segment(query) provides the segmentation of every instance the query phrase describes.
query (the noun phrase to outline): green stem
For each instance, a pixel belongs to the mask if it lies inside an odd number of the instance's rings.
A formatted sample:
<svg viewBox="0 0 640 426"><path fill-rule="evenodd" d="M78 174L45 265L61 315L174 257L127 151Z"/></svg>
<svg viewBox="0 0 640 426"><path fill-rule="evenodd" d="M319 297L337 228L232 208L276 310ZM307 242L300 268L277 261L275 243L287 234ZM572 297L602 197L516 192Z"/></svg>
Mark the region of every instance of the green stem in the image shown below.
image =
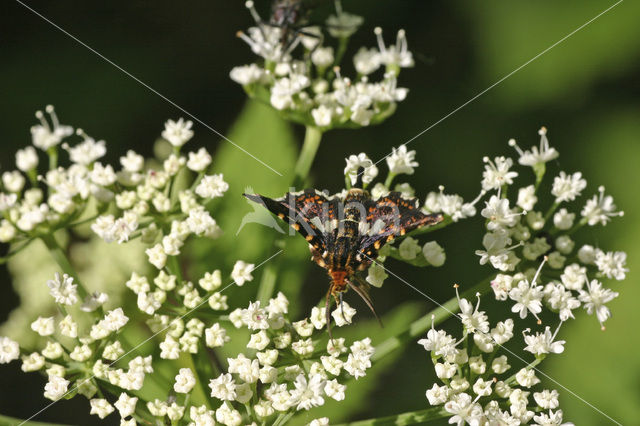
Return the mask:
<svg viewBox="0 0 640 426"><path fill-rule="evenodd" d="M303 146L294 169L294 178L292 186L296 188L304 184L318 149L322 136L322 131L318 128L314 126L306 126L306 131Z"/></svg>
<svg viewBox="0 0 640 426"><path fill-rule="evenodd" d="M386 417L358 421L342 424L337 426L384 426L386 425L391 426L412 425L452 416L441 406L436 406L425 409Z"/></svg>
<svg viewBox="0 0 640 426"><path fill-rule="evenodd" d="M391 184L396 175L395 173L391 172L390 171L384 183L384 186L390 189Z"/></svg>
<svg viewBox="0 0 640 426"><path fill-rule="evenodd" d="M425 333L433 324L437 325L443 322L458 312L459 306L457 297L454 297L430 312L410 324L407 330L400 334L389 338L375 347L375 351L371 359L374 362L388 355L394 351L402 347L408 342ZM483 280L464 292L461 297L467 297L475 295L476 293L485 294L490 288L488 285L493 276Z"/></svg>
<svg viewBox="0 0 640 426"><path fill-rule="evenodd" d="M262 306L266 306L269 300L273 294L275 289L276 283L279 267L278 261L274 262L272 261L266 265L262 275L257 295L257 300L259 300Z"/></svg>
<svg viewBox="0 0 640 426"><path fill-rule="evenodd" d="M187 361L194 374L196 378L196 385L194 389L193 394L194 401L198 401L199 404L204 404L209 409L211 409L210 402L206 390L206 385L203 381L201 376L202 368L204 367L202 362L199 362L202 357L200 352L196 355L200 355L196 361L193 354L189 353L187 357Z"/></svg>
<svg viewBox="0 0 640 426"><path fill-rule="evenodd" d="M80 280L75 270L66 255L63 249L52 234L47 234L40 237L48 249L51 255L63 272L74 278L77 285L78 292L80 299L84 299L89 293Z"/></svg>
<svg viewBox="0 0 640 426"><path fill-rule="evenodd" d="M26 420L5 416L0 414L0 424L7 425L14 425L23 424L27 426L62 426L62 424L31 421L24 421Z"/></svg>

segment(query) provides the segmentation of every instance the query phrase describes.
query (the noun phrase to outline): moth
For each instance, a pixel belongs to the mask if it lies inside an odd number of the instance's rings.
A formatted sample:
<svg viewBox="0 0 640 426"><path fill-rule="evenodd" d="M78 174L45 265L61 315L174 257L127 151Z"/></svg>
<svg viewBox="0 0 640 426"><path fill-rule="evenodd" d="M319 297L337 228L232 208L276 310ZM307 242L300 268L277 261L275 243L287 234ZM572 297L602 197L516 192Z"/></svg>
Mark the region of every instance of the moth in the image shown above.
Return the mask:
<svg viewBox="0 0 640 426"><path fill-rule="evenodd" d="M354 290L364 301L377 318L369 292L369 284L356 273L366 270L375 261L381 248L395 238L422 227L436 225L444 219L442 214L425 214L419 210L417 198L404 198L400 192L393 192L374 200L366 190L359 188L351 188L342 199L340 195L329 196L324 193L314 189L286 193L283 197L275 199L256 194L242 194L249 199L265 206L269 211L288 224L308 242L313 261L328 272L330 283L325 302L327 327L331 335L329 303L332 295L337 304L342 302L342 295L349 289Z"/></svg>

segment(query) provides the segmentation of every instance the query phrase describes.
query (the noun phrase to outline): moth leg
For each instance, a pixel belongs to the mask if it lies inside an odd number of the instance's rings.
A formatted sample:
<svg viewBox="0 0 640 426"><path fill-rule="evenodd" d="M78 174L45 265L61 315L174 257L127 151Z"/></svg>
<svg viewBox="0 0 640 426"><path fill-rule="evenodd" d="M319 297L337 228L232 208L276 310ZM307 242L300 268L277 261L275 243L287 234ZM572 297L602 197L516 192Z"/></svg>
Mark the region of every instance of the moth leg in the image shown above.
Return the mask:
<svg viewBox="0 0 640 426"><path fill-rule="evenodd" d="M333 345L333 339L331 329L331 322L330 303L330 299L333 292L333 284L332 284L329 289L326 295L325 306L325 313L326 325L329 336L329 338Z"/></svg>

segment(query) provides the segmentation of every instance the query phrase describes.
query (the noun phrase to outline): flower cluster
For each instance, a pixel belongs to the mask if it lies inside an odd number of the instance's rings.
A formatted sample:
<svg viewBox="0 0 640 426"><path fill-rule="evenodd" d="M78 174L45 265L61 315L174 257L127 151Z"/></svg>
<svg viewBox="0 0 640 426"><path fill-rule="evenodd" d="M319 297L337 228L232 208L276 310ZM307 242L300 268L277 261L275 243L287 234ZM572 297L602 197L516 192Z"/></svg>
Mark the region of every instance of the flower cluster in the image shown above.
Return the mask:
<svg viewBox="0 0 640 426"><path fill-rule="evenodd" d="M482 241L483 249L476 251L481 264L489 264L500 273L490 282L497 300L514 302L512 310L524 318L530 313L537 318L544 306L558 315L562 322L574 317L574 311L582 306L590 314L595 314L602 327L610 312L606 305L619 294L603 285L604 279L623 280L626 275L626 253L619 251L607 251L589 244L576 245L574 234L585 226L606 225L612 218L624 214L617 210L611 196L606 195L602 186L598 188L598 194L586 200L582 208L573 207L587 187L587 183L580 172L568 173L561 170L551 183L549 194L542 193L547 162L558 157L558 151L549 146L545 127L538 132L541 138L540 146L524 151L512 140L508 141L519 153L518 164L534 169L535 183L514 188L519 173L513 170L514 162L511 158L497 157L493 160L486 157L482 183L483 188L491 194L480 214L486 219L486 233ZM548 266L543 269L538 280L532 278L539 264L546 262ZM538 202L539 199L553 198L550 206L544 207Z"/></svg>
<svg viewBox="0 0 640 426"><path fill-rule="evenodd" d="M465 424L497 424L514 425L525 424L548 425L573 425L563 422L563 414L559 407L557 390L537 389L540 380L536 375L535 367L548 353L563 353L565 341L555 341L557 330L552 334L548 326L543 333L529 334L530 330L524 330L525 350L537 356L535 360L518 370L512 368L508 354L498 354L502 348L518 362L523 362L522 358L502 346L514 337L514 322L511 318L498 322L491 328L487 314L479 309L480 301L479 295L476 306L464 298L458 298L460 310L459 318L463 329L462 337L458 340L443 330L436 330L433 325L426 337L418 342L430 353L436 374L442 384L436 383L425 392L430 405L443 406L443 413L450 418L449 423L461 426Z"/></svg>
<svg viewBox="0 0 640 426"><path fill-rule="evenodd" d="M288 299L280 293L263 308L259 301L250 303L247 308L233 310L228 317L235 327L249 329L252 333L247 345L252 355L248 357L243 354L227 359L228 369L209 382L212 397L220 401L221 405L215 412L217 421L227 425L245 424L240 409L244 404L255 416L254 421L263 422L275 415L280 415L323 405L327 397L339 401L345 398L346 385L342 383L350 377L357 379L364 376L371 365L370 359L373 349L369 337L346 346L344 338L329 339L325 347L320 344L326 323L324 308L313 307L310 317L291 323L288 318ZM356 311L345 303L343 307L331 312L338 326L349 323ZM321 335L314 338L315 332Z"/></svg>
<svg viewBox="0 0 640 426"><path fill-rule="evenodd" d="M395 45L386 46L380 27L375 30L379 48L361 48L353 57L353 63L358 77L351 79L342 75L340 66L350 37L362 23L362 18L342 11L338 1L336 14L329 17L327 23L328 33L339 41L337 48L324 45L323 30L318 26L304 26L302 30L298 29L298 23L279 23L278 18L279 10L274 10L274 15L266 24L260 17L254 7L253 1L247 1L246 4L257 24L246 32L238 35L249 45L254 53L262 58L263 62L236 67L229 73L232 79L243 86L248 95L264 101L293 121L326 129L344 127L356 128L380 123L394 112L397 103L405 99L408 89L397 87L397 79L401 68L411 67L414 63L412 54L408 49L404 30L398 31ZM372 81L371 76L384 66L380 81Z"/></svg>

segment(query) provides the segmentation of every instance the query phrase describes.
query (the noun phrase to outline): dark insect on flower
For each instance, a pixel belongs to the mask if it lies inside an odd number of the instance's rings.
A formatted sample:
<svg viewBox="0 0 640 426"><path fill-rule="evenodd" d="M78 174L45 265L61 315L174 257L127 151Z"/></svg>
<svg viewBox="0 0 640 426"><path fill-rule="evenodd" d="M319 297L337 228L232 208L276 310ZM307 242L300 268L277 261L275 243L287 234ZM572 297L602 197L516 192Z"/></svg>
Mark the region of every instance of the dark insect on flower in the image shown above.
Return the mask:
<svg viewBox="0 0 640 426"><path fill-rule="evenodd" d="M286 222L308 241L313 261L327 271L331 280L329 290L326 296L326 314L327 326L330 334L330 317L329 302L332 295L338 304L342 302L342 294L350 288L358 294L377 317L369 292L369 284L356 273L366 270L378 256L379 251L386 243L415 229L436 224L443 220L442 214L425 214L419 211L417 199L406 199L398 192L392 192L376 200L372 199L367 191L359 188L352 188L347 193L343 200L338 196L330 197L319 191L310 189L295 193L288 192L282 198L274 199L255 194L243 194L250 200L262 204L270 211Z"/></svg>

